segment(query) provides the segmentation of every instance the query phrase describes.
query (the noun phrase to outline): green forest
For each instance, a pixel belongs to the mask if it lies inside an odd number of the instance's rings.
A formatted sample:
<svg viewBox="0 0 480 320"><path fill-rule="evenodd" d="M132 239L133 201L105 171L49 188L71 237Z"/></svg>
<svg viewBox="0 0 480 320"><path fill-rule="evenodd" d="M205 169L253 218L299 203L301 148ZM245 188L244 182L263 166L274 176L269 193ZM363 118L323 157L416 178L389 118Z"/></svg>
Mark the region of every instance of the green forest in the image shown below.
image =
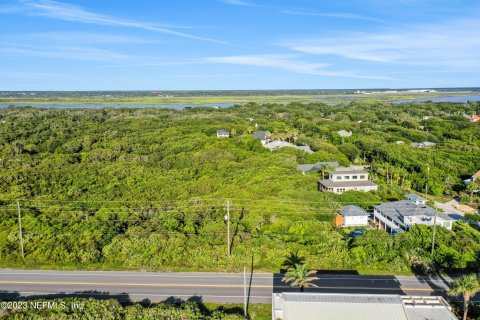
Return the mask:
<svg viewBox="0 0 480 320"><path fill-rule="evenodd" d="M402 273L478 269L480 254L480 231L469 223L457 222L451 232L438 227L434 255L430 254L433 228L418 226L395 237L381 230L369 230L357 238L350 235L351 229L337 229L333 224L335 215L343 205L356 204L367 209L380 202L401 199L409 192L423 193L428 180L428 195L431 199L459 195L464 203L478 207L478 196L464 187L462 181L480 169L480 124L471 122L464 116L480 112L480 103L457 104L449 103L375 104L352 102L344 105L329 106L321 103L259 104L251 103L226 109L198 108L183 110L148 108L64 109L18 108L0 109L0 267L108 269L129 270L239 271L253 262L255 270L279 271L288 254L296 252L305 257L310 267L319 270L355 270L361 273ZM349 191L341 195L319 192L317 185L321 172L303 174L297 170L297 164L336 160L342 164L370 164L370 177L381 186L378 191L365 193ZM308 144L315 152L311 154L290 147L271 152L252 136L255 130L267 130L272 136L300 145ZM410 143L425 141L437 143L433 148L413 148ZM230 130L231 138L216 138L216 130ZM353 131L351 137L342 138L335 133L339 130ZM229 240L225 218L229 209L231 225ZM231 241L231 255L228 254L227 240ZM23 224L20 238L19 215Z"/></svg>

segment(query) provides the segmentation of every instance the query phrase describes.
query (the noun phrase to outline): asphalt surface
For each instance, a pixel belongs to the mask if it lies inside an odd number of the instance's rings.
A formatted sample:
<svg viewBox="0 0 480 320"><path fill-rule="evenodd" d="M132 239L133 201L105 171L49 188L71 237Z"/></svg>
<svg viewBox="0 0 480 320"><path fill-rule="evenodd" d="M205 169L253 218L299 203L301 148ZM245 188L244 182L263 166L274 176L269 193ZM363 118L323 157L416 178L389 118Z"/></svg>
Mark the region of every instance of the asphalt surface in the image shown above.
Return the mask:
<svg viewBox="0 0 480 320"><path fill-rule="evenodd" d="M45 298L78 296L102 298L107 297L112 297L124 302L129 301L150 301L155 302L168 300L172 301L176 299L225 303L242 303L244 299L244 273L192 273L121 272L53 271L27 270L0 270L0 300L16 300L24 298ZM320 279L314 282L319 288L308 288L305 292L396 294L421 296L436 295L444 295L452 279L448 278L397 276L366 276L330 274L328 275L317 275ZM249 303L271 303L272 292L298 291L283 283L281 274L262 273L246 274L246 289Z"/></svg>

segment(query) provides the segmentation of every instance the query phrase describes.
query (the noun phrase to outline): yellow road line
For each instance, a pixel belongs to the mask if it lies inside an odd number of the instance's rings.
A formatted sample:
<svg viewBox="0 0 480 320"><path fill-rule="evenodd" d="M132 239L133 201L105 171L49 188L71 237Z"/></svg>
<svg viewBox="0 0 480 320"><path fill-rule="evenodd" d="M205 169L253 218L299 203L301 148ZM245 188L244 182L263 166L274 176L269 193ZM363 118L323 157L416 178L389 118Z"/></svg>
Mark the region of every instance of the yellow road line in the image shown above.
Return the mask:
<svg viewBox="0 0 480 320"><path fill-rule="evenodd" d="M4 284L47 285L71 285L88 286L92 285L97 286L117 286L140 287L205 287L216 288L214 287L223 288L243 288L243 285L233 284L174 284L146 283L112 283L90 282L51 282L17 281L0 281L0 284ZM320 286L319 289L338 289L361 290L392 290L423 291L447 291L444 289L418 288L384 288L362 287L332 287ZM251 288L275 288L272 285L252 285ZM277 288L290 288L290 286L274 286Z"/></svg>

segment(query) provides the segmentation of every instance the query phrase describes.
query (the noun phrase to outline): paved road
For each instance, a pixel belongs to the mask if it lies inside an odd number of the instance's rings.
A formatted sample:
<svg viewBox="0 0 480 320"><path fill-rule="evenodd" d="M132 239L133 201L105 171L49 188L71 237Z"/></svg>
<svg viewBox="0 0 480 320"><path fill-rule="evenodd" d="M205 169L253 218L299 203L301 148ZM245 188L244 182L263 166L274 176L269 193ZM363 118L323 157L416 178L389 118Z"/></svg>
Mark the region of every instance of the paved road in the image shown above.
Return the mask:
<svg viewBox="0 0 480 320"><path fill-rule="evenodd" d="M112 296L122 301L141 301L147 299L155 302L175 298L222 303L229 302L243 303L244 285L243 274L227 273L166 273L144 272L106 272L60 271L13 270L0 270L0 299L17 299L34 296L40 297L51 296L93 296L97 297ZM315 282L319 287L308 291L340 293L360 293L426 295L442 295L448 288L448 284L452 281L448 277L444 279L427 277L385 276L331 275L319 275L319 280ZM254 273L253 275L247 274L247 289L250 303L271 303L271 293L293 290L281 282L282 274L260 273Z"/></svg>

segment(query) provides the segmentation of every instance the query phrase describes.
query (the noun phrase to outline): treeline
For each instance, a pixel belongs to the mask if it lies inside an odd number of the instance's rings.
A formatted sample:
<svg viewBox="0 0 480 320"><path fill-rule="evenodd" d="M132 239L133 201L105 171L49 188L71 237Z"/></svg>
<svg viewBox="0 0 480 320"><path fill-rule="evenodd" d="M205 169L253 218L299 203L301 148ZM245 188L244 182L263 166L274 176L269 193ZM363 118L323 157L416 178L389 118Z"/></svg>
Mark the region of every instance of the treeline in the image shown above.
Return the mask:
<svg viewBox="0 0 480 320"><path fill-rule="evenodd" d="M422 191L429 177L429 194L465 193L461 180L480 169L480 137L478 123L471 123L462 115L477 112L479 104L362 105L331 106L317 104L248 105L225 109L196 108L182 111L155 109L112 109L78 110L24 108L7 108L0 111L0 265L164 270L240 270L253 259L255 267L264 270L279 270L289 252L302 252L315 269L352 269L366 271L408 272L413 268L432 270L475 268L480 252L478 230L459 222L452 231L438 230L434 256L430 255L431 228L418 227L398 237L391 237L383 231L373 230L353 239L347 230L338 230L332 226L333 217L344 204L357 204L367 209L379 202L399 199L412 190ZM300 174L296 164L338 160L342 165L372 163L372 177L381 185L379 192L365 193L351 191L340 195L317 192L318 173ZM309 144L316 153L306 154L296 149L284 148L272 153L251 137L254 130L267 130L275 137L301 144ZM227 256L227 201L230 207L232 256ZM426 140L438 143L434 149L413 149L408 143ZM234 137L218 139L215 132L220 129L228 129ZM21 255L18 205L23 226L22 235L25 259ZM335 132L341 129L354 132L352 137L341 139Z"/></svg>

